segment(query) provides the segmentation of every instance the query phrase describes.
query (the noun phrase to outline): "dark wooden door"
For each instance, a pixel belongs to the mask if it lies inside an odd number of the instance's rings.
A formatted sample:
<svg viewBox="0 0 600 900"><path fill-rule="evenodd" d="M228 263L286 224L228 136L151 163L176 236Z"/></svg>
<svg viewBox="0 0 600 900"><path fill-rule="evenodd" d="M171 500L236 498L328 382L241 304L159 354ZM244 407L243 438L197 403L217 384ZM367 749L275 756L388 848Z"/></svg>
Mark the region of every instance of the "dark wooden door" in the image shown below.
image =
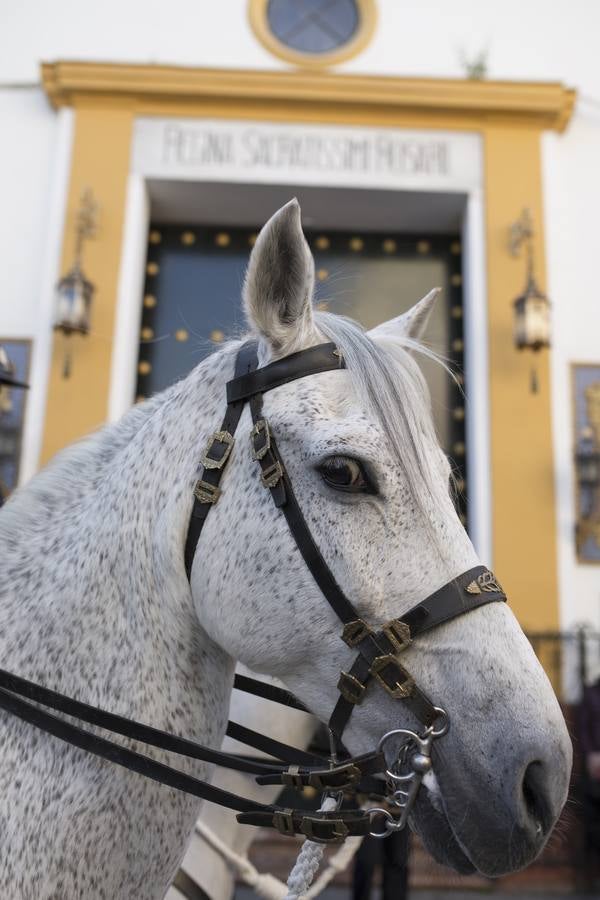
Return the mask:
<svg viewBox="0 0 600 900"><path fill-rule="evenodd" d="M358 319L367 329L404 311L435 285L444 289L425 336L429 345L451 363L458 376L457 385L440 366L427 360L421 360L431 391L435 421L441 443L454 463L457 481L457 503L464 518L466 486L465 413L462 385L463 344L461 246L457 235L429 237L371 233L310 232L306 234L316 261L317 306ZM248 230L154 224L150 230L140 342L137 395L140 400L181 378L222 341L245 331L240 299L245 268L256 233Z"/></svg>

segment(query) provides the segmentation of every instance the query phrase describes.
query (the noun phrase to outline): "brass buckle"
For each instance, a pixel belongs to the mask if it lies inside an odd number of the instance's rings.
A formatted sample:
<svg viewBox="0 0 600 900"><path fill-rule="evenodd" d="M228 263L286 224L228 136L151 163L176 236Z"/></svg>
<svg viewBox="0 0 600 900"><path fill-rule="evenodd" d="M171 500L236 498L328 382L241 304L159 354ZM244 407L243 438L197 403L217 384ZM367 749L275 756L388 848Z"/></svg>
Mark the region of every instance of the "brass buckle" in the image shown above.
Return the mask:
<svg viewBox="0 0 600 900"><path fill-rule="evenodd" d="M371 629L369 627L362 619L357 619L345 624L341 636L343 641L350 647L354 647L367 637L371 633Z"/></svg>
<svg viewBox="0 0 600 900"><path fill-rule="evenodd" d="M367 687L361 681L351 674L346 672L342 671L337 685L337 689L347 701L353 704L360 704L364 696Z"/></svg>
<svg viewBox="0 0 600 900"><path fill-rule="evenodd" d="M261 472L261 480L265 488L272 488L276 486L283 475L283 469L280 462L278 460Z"/></svg>
<svg viewBox="0 0 600 900"><path fill-rule="evenodd" d="M271 432L267 419L261 418L255 423L250 433L252 453L252 458L256 460L261 460L271 448ZM257 449L255 443L255 438L259 436L264 433L264 444Z"/></svg>
<svg viewBox="0 0 600 900"><path fill-rule="evenodd" d="M293 820L293 810L289 809L280 810L275 812L273 816L273 825L280 834L287 836L293 836L296 832Z"/></svg>
<svg viewBox="0 0 600 900"><path fill-rule="evenodd" d="M396 652L400 652L407 648L412 641L410 627L405 623L398 619L393 619L381 627L383 633L395 649Z"/></svg>
<svg viewBox="0 0 600 900"><path fill-rule="evenodd" d="M220 488L201 479L196 482L193 493L196 498L200 503L211 504L215 504L220 496L221 492Z"/></svg>
<svg viewBox="0 0 600 900"><path fill-rule="evenodd" d="M331 843L335 844L343 842L349 833L349 829L343 820L339 819L324 819L308 816L304 816L301 820L299 831L314 842L326 844ZM329 834L323 833L329 831Z"/></svg>
<svg viewBox="0 0 600 900"><path fill-rule="evenodd" d="M235 441L234 437L227 431L215 431L211 437L207 445L201 460L203 466L207 469L221 469L225 464L230 456L233 445ZM213 446L217 442L225 445L225 449L222 456L216 459L208 455Z"/></svg>
<svg viewBox="0 0 600 900"><path fill-rule="evenodd" d="M415 685L413 679L396 658L393 654L387 654L375 658L370 669L371 672L389 694L395 699L404 699L408 697L412 694ZM387 671L392 675L393 681L388 682L384 674Z"/></svg>

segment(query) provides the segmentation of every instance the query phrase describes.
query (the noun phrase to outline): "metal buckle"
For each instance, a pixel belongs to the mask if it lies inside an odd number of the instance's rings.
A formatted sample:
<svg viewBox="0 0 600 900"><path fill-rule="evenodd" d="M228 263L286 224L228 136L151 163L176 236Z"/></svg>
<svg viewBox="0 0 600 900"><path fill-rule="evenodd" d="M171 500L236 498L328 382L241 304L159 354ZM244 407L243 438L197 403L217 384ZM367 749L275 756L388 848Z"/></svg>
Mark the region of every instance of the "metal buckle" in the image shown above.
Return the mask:
<svg viewBox="0 0 600 900"><path fill-rule="evenodd" d="M337 685L337 689L347 701L353 704L360 704L364 696L367 687L361 681L351 674L346 672L342 671Z"/></svg>
<svg viewBox="0 0 600 900"><path fill-rule="evenodd" d="M371 673L394 699L404 699L408 697L412 694L415 684L413 679L396 658L393 654L387 654L375 658L372 663L370 669ZM389 683L383 673L391 671L392 679Z"/></svg>
<svg viewBox="0 0 600 900"><path fill-rule="evenodd" d="M290 787L299 788L304 787L306 775L299 774L299 766L293 765L281 773L281 778L282 784Z"/></svg>
<svg viewBox="0 0 600 900"><path fill-rule="evenodd" d="M253 459L258 460L262 459L271 448L271 432L267 419L261 418L255 423L250 433L252 453ZM264 434L264 444L256 449L255 438L259 437L261 433Z"/></svg>
<svg viewBox="0 0 600 900"><path fill-rule="evenodd" d="M207 469L221 469L227 461L230 455L235 439L228 431L215 431L211 437L207 445L201 460L203 466ZM222 456L216 459L208 455L215 443L220 443L225 445L225 449Z"/></svg>
<svg viewBox="0 0 600 900"><path fill-rule="evenodd" d="M323 791L331 789L337 790L350 787L359 781L362 773L359 767L351 763L340 766L337 766L331 770L318 773L311 773L308 779L309 786L313 787L319 791Z"/></svg>
<svg viewBox="0 0 600 900"><path fill-rule="evenodd" d="M275 812L273 816L273 825L280 834L287 836L292 836L296 834L293 818L293 810L288 808L281 810Z"/></svg>
<svg viewBox="0 0 600 900"><path fill-rule="evenodd" d="M283 469L280 462L278 460L261 472L261 481L266 488L272 488L276 486L283 475Z"/></svg>
<svg viewBox="0 0 600 900"><path fill-rule="evenodd" d="M312 841L317 843L332 844L342 843L349 834L349 829L343 820L339 819L324 819L308 816L304 816L301 820L299 831Z"/></svg>
<svg viewBox="0 0 600 900"><path fill-rule="evenodd" d="M405 623L398 619L393 619L381 627L382 631L397 652L401 652L408 647L412 640L411 636L410 627Z"/></svg>
<svg viewBox="0 0 600 900"><path fill-rule="evenodd" d="M197 481L193 491L194 496L200 503L211 504L215 504L220 496L221 492L220 488L201 479Z"/></svg>
<svg viewBox="0 0 600 900"><path fill-rule="evenodd" d="M369 627L362 619L357 619L345 624L341 636L343 641L350 647L354 647L367 637L371 633L371 629Z"/></svg>

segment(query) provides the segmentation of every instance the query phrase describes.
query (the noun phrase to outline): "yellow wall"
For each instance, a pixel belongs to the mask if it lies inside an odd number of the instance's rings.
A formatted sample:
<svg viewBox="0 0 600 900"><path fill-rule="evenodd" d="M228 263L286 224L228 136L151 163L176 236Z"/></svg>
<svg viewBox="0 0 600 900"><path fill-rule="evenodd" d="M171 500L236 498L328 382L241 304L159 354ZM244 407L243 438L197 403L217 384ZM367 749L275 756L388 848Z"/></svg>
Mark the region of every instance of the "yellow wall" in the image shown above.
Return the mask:
<svg viewBox="0 0 600 900"><path fill-rule="evenodd" d="M98 288L93 311L93 335L78 342L70 381L61 376L63 351L60 339L55 340L42 461L64 446L102 423L106 417L126 187L134 115L212 116L234 118L479 131L484 141L490 371L491 466L494 567L510 596L512 607L525 627L554 629L558 623L554 493L548 355L543 353L537 360L540 390L535 396L529 392L530 355L516 353L512 338L512 299L524 288L524 262L513 259L507 251L508 228L525 206L531 208L536 225L536 275L544 287L544 253L539 136L544 128L564 129L568 121L575 96L560 85L379 78L325 74L245 72L75 63L59 63L42 67L45 87L53 105L74 104L76 111L75 143L63 253L63 271L72 262L74 217L83 188L91 187L102 209L98 237L86 245L85 271Z"/></svg>
<svg viewBox="0 0 600 900"><path fill-rule="evenodd" d="M62 273L73 264L76 216L82 192L90 187L100 207L97 237L84 243L84 270L97 288L93 303L91 334L83 338L76 335L68 339L72 350L71 376L66 379L62 376L66 339L58 333L55 338L49 382L41 463L45 464L58 450L102 424L107 416L110 371L116 310L116 297L133 117L131 110L90 103L76 107L74 144L62 257Z"/></svg>
<svg viewBox="0 0 600 900"><path fill-rule="evenodd" d="M516 351L512 336L512 300L523 291L525 280L525 260L512 258L507 249L508 226L525 206L531 210L536 227L535 244L536 275L543 290L545 271L539 130L488 126L484 131L485 149L485 188L488 291L491 446L491 471L493 491L493 534L494 566L511 600L511 605L525 628L553 629L558 627L554 480L551 423L551 403L548 353L538 354L534 362L531 353ZM530 370L535 361L540 392L530 392Z"/></svg>

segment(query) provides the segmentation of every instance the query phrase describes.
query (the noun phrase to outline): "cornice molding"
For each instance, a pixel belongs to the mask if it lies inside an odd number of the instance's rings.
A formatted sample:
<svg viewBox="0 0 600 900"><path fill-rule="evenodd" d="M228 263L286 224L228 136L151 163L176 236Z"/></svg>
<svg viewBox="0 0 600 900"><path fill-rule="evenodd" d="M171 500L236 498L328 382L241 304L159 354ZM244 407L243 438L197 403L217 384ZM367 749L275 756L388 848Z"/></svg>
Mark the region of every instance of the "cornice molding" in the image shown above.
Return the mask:
<svg viewBox="0 0 600 900"><path fill-rule="evenodd" d="M558 83L490 81L388 77L305 71L273 71L189 68L157 65L138 65L65 61L41 64L42 82L51 104L56 108L95 98L107 103L129 101L134 106L149 101L223 104L223 108L248 101L264 105L265 113L284 104L287 108L331 110L333 121L339 120L342 111L355 107L368 108L375 113L406 113L445 117L449 115L487 123L492 121L522 123L563 132L571 117L577 92Z"/></svg>

